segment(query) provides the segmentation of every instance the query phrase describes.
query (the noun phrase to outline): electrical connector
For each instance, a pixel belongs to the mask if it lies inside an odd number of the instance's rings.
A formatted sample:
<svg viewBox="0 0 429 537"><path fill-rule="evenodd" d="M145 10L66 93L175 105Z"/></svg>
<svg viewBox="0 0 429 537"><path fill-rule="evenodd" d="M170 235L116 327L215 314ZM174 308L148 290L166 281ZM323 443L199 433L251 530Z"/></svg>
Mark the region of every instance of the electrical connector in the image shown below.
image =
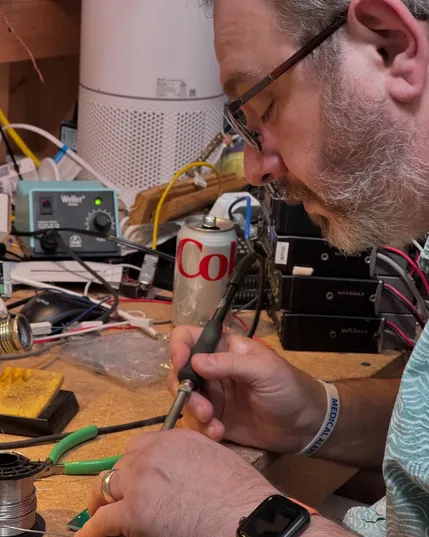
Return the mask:
<svg viewBox="0 0 429 537"><path fill-rule="evenodd" d="M134 317L130 316L129 320L130 324L130 326L137 328L149 329L153 327L153 319L151 319L143 317Z"/></svg>
<svg viewBox="0 0 429 537"><path fill-rule="evenodd" d="M76 163L63 151L59 151L54 158L55 162L56 162L60 178L60 180L69 181L74 180L79 174L83 168Z"/></svg>
<svg viewBox="0 0 429 537"><path fill-rule="evenodd" d="M143 264L138 278L142 288L145 292L149 292L149 291L153 284L159 259L157 256L151 255L145 255Z"/></svg>
<svg viewBox="0 0 429 537"><path fill-rule="evenodd" d="M130 316L128 319L131 327L137 328L141 330L151 337L157 339L158 333L153 327L153 319L134 317Z"/></svg>
<svg viewBox="0 0 429 537"><path fill-rule="evenodd" d="M86 321L79 323L78 328L81 329L95 328L96 327L98 328L103 326L104 325L103 321Z"/></svg>
<svg viewBox="0 0 429 537"><path fill-rule="evenodd" d="M0 166L0 191L12 197L15 196L17 184L19 179L13 164L9 163ZM24 158L18 161L18 165L21 177L25 180L39 181L39 174L33 162L30 158Z"/></svg>
<svg viewBox="0 0 429 537"><path fill-rule="evenodd" d="M3 241L6 236L9 235L11 226L11 209L9 196L6 194L0 193L0 241Z"/></svg>
<svg viewBox="0 0 429 537"><path fill-rule="evenodd" d="M30 324L33 336L41 336L48 335L52 333L52 324L49 322L39 322L37 323L32 323Z"/></svg>

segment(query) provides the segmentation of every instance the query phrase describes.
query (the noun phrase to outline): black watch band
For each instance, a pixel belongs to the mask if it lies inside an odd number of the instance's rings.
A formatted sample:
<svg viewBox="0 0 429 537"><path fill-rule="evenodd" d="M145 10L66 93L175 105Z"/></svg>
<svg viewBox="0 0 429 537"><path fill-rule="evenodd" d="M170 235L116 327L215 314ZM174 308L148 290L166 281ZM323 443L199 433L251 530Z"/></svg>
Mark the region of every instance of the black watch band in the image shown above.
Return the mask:
<svg viewBox="0 0 429 537"><path fill-rule="evenodd" d="M269 497L263 502L247 517L241 520L236 533L237 537L293 537L300 535L309 526L311 518L309 511L302 506L280 495L275 495Z"/></svg>

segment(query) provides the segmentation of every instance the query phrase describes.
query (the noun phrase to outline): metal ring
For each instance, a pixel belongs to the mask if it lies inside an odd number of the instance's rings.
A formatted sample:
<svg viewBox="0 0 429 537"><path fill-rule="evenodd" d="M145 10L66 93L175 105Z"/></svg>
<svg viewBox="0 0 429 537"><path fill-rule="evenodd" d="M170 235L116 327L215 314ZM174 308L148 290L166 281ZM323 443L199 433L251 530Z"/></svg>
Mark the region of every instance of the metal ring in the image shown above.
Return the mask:
<svg viewBox="0 0 429 537"><path fill-rule="evenodd" d="M110 481L114 473L118 471L118 469L112 469L106 473L101 482L101 493L105 501L109 504L115 503L116 501L112 496L110 490Z"/></svg>

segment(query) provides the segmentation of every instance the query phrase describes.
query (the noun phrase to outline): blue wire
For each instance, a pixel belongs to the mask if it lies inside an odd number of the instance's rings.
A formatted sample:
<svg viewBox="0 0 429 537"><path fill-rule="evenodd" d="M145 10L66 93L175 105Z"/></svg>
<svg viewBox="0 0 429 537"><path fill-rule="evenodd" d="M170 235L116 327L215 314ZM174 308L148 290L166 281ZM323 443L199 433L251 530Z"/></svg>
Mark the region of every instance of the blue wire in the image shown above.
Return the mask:
<svg viewBox="0 0 429 537"><path fill-rule="evenodd" d="M69 297L73 298L75 300L83 303L91 307L92 303L87 297L75 295L70 295L62 291L49 287L45 287L47 288L38 288L36 289L36 293L35 297L38 294L37 291L45 291L54 292L60 294L64 294Z"/></svg>
<svg viewBox="0 0 429 537"><path fill-rule="evenodd" d="M251 195L247 196L247 208L246 213L245 234L245 238L247 241L250 237L251 222L252 212L251 197L249 196Z"/></svg>
<svg viewBox="0 0 429 537"><path fill-rule="evenodd" d="M103 304L110 300L111 297L105 297L101 302L92 304L89 308L77 316L77 317L61 327L56 329L55 332L56 333L60 332L72 325L82 320L87 315L96 309Z"/></svg>
<svg viewBox="0 0 429 537"><path fill-rule="evenodd" d="M56 154L53 158L54 162L57 164L59 163L66 154L69 149L67 145L63 145L62 147Z"/></svg>

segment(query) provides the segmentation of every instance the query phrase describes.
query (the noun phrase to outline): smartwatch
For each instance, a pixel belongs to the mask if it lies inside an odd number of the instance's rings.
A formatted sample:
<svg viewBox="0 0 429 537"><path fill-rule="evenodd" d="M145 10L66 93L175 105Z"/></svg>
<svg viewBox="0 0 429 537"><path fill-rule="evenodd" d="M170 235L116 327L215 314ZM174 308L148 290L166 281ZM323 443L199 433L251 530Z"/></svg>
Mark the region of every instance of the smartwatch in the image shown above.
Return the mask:
<svg viewBox="0 0 429 537"><path fill-rule="evenodd" d="M275 495L268 498L255 509L248 517L241 519L236 533L237 537L287 537L296 536L302 533L310 524L310 512L302 506L280 495Z"/></svg>

